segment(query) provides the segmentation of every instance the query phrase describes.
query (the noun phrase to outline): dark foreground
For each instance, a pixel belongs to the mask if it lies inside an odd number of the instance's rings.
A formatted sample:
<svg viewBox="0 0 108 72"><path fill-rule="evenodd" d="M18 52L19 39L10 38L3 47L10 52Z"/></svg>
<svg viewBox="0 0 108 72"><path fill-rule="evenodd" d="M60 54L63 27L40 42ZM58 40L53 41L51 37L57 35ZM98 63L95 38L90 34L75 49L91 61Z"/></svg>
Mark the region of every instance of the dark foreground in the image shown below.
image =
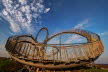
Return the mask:
<svg viewBox="0 0 108 72"><path fill-rule="evenodd" d="M108 72L108 65L103 64L105 65L101 64L96 64L95 66L91 67L83 66L75 68L62 70L55 70L57 71L51 70L53 71L49 70L41 69L40 70L39 72ZM25 69L23 64L21 64L11 59L7 58L0 57L0 72L21 72L23 71L21 70ZM25 71L22 72L27 72L29 72L27 70ZM32 72L33 72L33 71L32 70ZM35 72L36 72L36 71L35 70Z"/></svg>

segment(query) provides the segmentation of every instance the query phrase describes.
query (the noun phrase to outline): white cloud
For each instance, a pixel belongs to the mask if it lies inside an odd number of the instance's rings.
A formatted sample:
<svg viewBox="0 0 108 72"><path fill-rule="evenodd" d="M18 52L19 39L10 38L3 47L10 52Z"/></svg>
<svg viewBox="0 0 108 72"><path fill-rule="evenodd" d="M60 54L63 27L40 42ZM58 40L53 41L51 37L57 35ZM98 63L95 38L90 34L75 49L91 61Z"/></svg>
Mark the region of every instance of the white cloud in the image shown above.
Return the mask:
<svg viewBox="0 0 108 72"><path fill-rule="evenodd" d="M64 43L68 44L69 43L81 42L79 43L83 42L86 42L86 38L82 37L83 36L77 35L76 34L74 35L68 36L65 42ZM83 29L89 27L88 25L87 25L89 20L87 19L84 20L72 28L77 29ZM58 44L59 42L60 41L56 38L54 38L54 39L49 42L49 43ZM61 32L55 32L57 33L53 33L56 34Z"/></svg>
<svg viewBox="0 0 108 72"><path fill-rule="evenodd" d="M0 57L9 57L10 55L6 52L5 48L5 44L0 44Z"/></svg>
<svg viewBox="0 0 108 72"><path fill-rule="evenodd" d="M60 41L56 38L51 39L48 43L49 44L59 44Z"/></svg>
<svg viewBox="0 0 108 72"><path fill-rule="evenodd" d="M20 30L19 24L18 26L15 22L14 24L14 22L11 18L10 21L10 29L14 32L19 32Z"/></svg>
<svg viewBox="0 0 108 72"><path fill-rule="evenodd" d="M4 8L3 13L4 15L8 15L8 13Z"/></svg>
<svg viewBox="0 0 108 72"><path fill-rule="evenodd" d="M46 8L44 12L45 13L49 12L50 10L50 8Z"/></svg>
<svg viewBox="0 0 108 72"><path fill-rule="evenodd" d="M74 29L80 29L78 28L83 29L87 27L88 27L87 24L89 20L87 19L85 19L85 20L81 22L75 26L74 25Z"/></svg>
<svg viewBox="0 0 108 72"><path fill-rule="evenodd" d="M65 43L69 43L77 41L78 42L79 41L80 42L84 40L84 38L79 35L72 35L70 38L70 35L67 39ZM85 19L85 20L81 22L72 28L77 29L83 29L89 26L87 25L89 20L87 19Z"/></svg>
<svg viewBox="0 0 108 72"><path fill-rule="evenodd" d="M108 57L104 55L100 56L95 62L97 64L108 64Z"/></svg>
<svg viewBox="0 0 108 72"><path fill-rule="evenodd" d="M69 36L65 43L77 42L75 41L80 42L85 39L78 35L74 35L70 37Z"/></svg>
<svg viewBox="0 0 108 72"><path fill-rule="evenodd" d="M23 31L31 33L33 31L33 27L31 23L33 19L34 21L34 18L36 22L38 18L41 17L40 14L45 12L44 11L45 8L43 4L42 5L43 1L44 0L35 0L32 2L27 2L30 0L20 0L16 1L10 0L2 0L2 2L4 6L4 8L2 12L2 16L8 21L10 25L10 29L15 33L17 33Z"/></svg>
<svg viewBox="0 0 108 72"><path fill-rule="evenodd" d="M10 57L9 53L5 51L0 50L0 57L8 57L6 58Z"/></svg>
<svg viewBox="0 0 108 72"><path fill-rule="evenodd" d="M25 0L19 0L19 1L22 5L27 4L27 1Z"/></svg>
<svg viewBox="0 0 108 72"><path fill-rule="evenodd" d="M103 32L98 34L101 36L108 36L108 32Z"/></svg>
<svg viewBox="0 0 108 72"><path fill-rule="evenodd" d="M0 44L0 50L4 51L5 50L4 46L5 48L5 44Z"/></svg>

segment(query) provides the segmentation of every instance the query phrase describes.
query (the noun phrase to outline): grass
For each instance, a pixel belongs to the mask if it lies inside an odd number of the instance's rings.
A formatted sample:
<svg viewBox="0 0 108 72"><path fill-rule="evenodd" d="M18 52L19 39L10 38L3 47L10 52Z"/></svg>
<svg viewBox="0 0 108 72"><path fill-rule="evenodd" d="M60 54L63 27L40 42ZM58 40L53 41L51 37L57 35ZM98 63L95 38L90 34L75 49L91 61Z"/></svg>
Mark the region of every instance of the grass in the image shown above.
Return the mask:
<svg viewBox="0 0 108 72"><path fill-rule="evenodd" d="M6 59L7 60L3 59L5 60L0 60L0 72L16 72L23 66L19 63L18 63L15 61L10 60Z"/></svg>

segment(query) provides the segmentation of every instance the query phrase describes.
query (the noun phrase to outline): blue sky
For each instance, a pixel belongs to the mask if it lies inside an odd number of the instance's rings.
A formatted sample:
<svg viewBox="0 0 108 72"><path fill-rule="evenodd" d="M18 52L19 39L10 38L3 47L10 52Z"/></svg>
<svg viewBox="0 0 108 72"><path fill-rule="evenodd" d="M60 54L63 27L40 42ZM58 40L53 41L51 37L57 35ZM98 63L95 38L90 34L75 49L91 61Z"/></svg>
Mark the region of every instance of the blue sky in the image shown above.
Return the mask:
<svg viewBox="0 0 108 72"><path fill-rule="evenodd" d="M47 5L46 6L50 7L51 5L51 9L47 15L44 15L43 20L43 22L44 26L48 27L49 30L53 32L51 33L61 31L67 29L71 29L75 27L75 26L82 25L82 26L78 28L83 28L83 29L91 31L100 35L104 45L105 49L105 51L98 61L99 62L103 62L108 63L106 60L108 59L108 52L107 54L108 48L108 20L108 0L58 0L60 1L56 0L47 0L46 3Z"/></svg>
<svg viewBox="0 0 108 72"><path fill-rule="evenodd" d="M108 55L107 51L108 49L108 12L108 0L38 0L34 1L30 0L20 0L12 2L6 2L5 0L1 0L0 3L0 37L2 37L0 40L1 41L0 43L3 44L8 37L12 35L19 34L25 34L29 33L35 35L38 30L42 27L47 27L49 30L50 34L52 34L61 31L69 29L78 28L79 28L91 31L100 35L104 45L105 49L105 51L100 59L102 58L107 59L108 59L107 55ZM14 16L19 15L20 18L18 19L19 18ZM10 4L13 3L13 5ZM7 7L11 6L10 7L10 8ZM21 21L20 19L21 19L22 18L22 20ZM18 12L17 14L15 13ZM25 22L22 21L24 20ZM9 0L11 1L13 0ZM32 5L33 4L35 5Z"/></svg>

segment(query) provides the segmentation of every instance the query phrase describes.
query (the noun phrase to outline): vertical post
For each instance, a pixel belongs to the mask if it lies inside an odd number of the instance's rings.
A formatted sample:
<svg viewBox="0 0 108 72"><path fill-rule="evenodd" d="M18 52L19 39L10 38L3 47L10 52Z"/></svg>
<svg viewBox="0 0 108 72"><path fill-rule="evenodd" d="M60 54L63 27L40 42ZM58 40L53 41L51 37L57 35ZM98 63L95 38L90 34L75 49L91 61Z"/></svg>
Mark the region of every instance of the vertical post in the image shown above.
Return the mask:
<svg viewBox="0 0 108 72"><path fill-rule="evenodd" d="M77 62L77 59L76 48L74 45L72 49L73 49L73 51L74 61Z"/></svg>
<svg viewBox="0 0 108 72"><path fill-rule="evenodd" d="M58 59L58 51L57 53L57 61Z"/></svg>
<svg viewBox="0 0 108 72"><path fill-rule="evenodd" d="M59 39L60 43L60 60L61 58L60 62L62 60L61 53L61 34L60 36L60 41Z"/></svg>
<svg viewBox="0 0 108 72"><path fill-rule="evenodd" d="M24 44L24 47L22 53L24 53L26 46L26 44Z"/></svg>
<svg viewBox="0 0 108 72"><path fill-rule="evenodd" d="M85 55L85 59L88 59L88 53L86 49L86 45L83 44L84 52Z"/></svg>
<svg viewBox="0 0 108 72"><path fill-rule="evenodd" d="M27 52L29 47L29 45L28 43L26 51L25 56L27 56Z"/></svg>
<svg viewBox="0 0 108 72"><path fill-rule="evenodd" d="M67 48L65 48L66 52L67 63L69 60L69 56L68 55Z"/></svg>
<svg viewBox="0 0 108 72"><path fill-rule="evenodd" d="M19 55L20 53L21 49L23 45L21 42L20 47L18 51Z"/></svg>
<svg viewBox="0 0 108 72"><path fill-rule="evenodd" d="M78 45L78 49L79 55L81 57L83 56L81 48L83 47L81 46L79 47ZM81 59L83 58L81 58L79 58Z"/></svg>
<svg viewBox="0 0 108 72"><path fill-rule="evenodd" d="M88 50L88 57L91 58L91 56L92 52L90 48L89 43L87 43L86 46Z"/></svg>
<svg viewBox="0 0 108 72"><path fill-rule="evenodd" d="M33 56L33 60L35 56L35 45L34 48L33 53L34 51Z"/></svg>
<svg viewBox="0 0 108 72"><path fill-rule="evenodd" d="M21 47L20 47L18 42L14 50L15 50L14 53L17 53L18 51L17 48ZM10 48L12 48L11 45ZM15 50L16 49L16 50Z"/></svg>
<svg viewBox="0 0 108 72"><path fill-rule="evenodd" d="M36 72L39 72L39 68L38 69L37 67Z"/></svg>
<svg viewBox="0 0 108 72"><path fill-rule="evenodd" d="M55 64L54 52L54 48L52 46L52 56Z"/></svg>
<svg viewBox="0 0 108 72"><path fill-rule="evenodd" d="M91 43L88 44L91 54L91 58L95 57L94 56L93 47Z"/></svg>
<svg viewBox="0 0 108 72"><path fill-rule="evenodd" d="M30 45L27 56L29 57L30 52L31 48L31 45Z"/></svg>

